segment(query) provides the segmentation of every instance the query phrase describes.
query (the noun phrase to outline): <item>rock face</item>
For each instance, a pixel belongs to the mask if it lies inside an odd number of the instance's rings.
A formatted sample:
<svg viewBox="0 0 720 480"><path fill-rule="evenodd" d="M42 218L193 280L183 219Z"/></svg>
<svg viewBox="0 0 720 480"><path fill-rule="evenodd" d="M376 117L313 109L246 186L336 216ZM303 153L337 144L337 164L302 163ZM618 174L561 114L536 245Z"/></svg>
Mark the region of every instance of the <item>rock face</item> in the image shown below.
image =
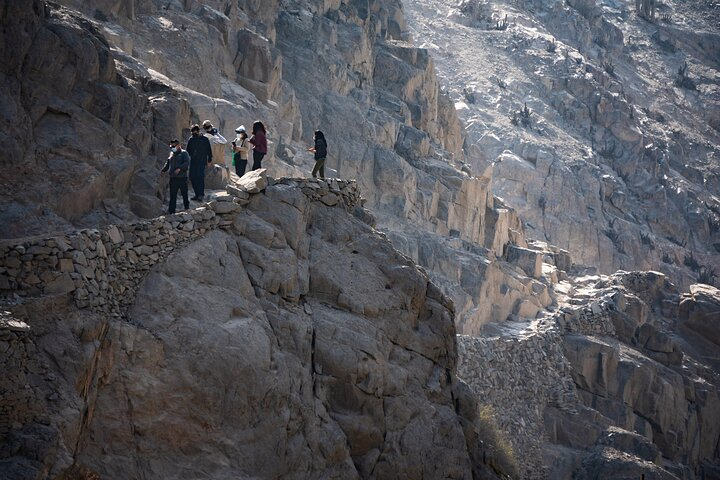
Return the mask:
<svg viewBox="0 0 720 480"><path fill-rule="evenodd" d="M713 283L717 221L714 103L716 32L692 34L681 23L649 28L616 2L513 2L509 25L489 15L486 2L464 2L448 17L440 0L413 1L409 28L398 0L183 1L63 0L60 4L32 1L29 8L0 2L3 26L0 109L12 125L5 134L8 167L0 175L11 194L3 198L0 255L0 361L5 372L0 403L0 473L11 478L238 478L493 478L511 473L520 478L712 478L720 469L715 319L717 291L696 285L684 296L655 272L585 276L622 267L663 269L684 290L698 278ZM189 125L210 119L228 139L236 126L261 118L269 130L269 151L262 169L240 179L224 170L230 150L217 145L207 184L213 201L174 216L161 216L166 184L157 174L171 138L187 138ZM664 93L648 56L634 58L633 39L648 37L665 49L680 47L706 63L698 92L690 88L700 64L691 60L691 76ZM329 139L328 176L354 179L303 180L314 162L307 149L316 128ZM482 79L461 91L445 68L445 56L460 64L483 64ZM469 53L431 30L449 23L448 34L486 35L492 58L475 45ZM669 65L682 58L642 45ZM682 1L666 7L690 15ZM463 132L454 107L469 121Z"/></svg>
<svg viewBox="0 0 720 480"><path fill-rule="evenodd" d="M642 6L657 2L618 2L602 0L537 1L423 0L406 4L410 31L426 46L435 60L438 73L466 126L465 157L475 173L493 167L493 192L519 213L530 236L569 250L577 263L594 266L607 275L618 269L663 271L685 290L693 283L716 283L720 260L720 206L717 195L720 184L720 135L715 112L720 111L716 92L720 82L718 13L716 4L681 0L658 4L654 22ZM527 107L527 119L520 114Z"/></svg>
<svg viewBox="0 0 720 480"><path fill-rule="evenodd" d="M66 228L73 223L88 225L114 220L132 218L131 210L141 215L147 206L139 203L159 203L156 175L150 181L145 173L147 156L168 117L148 104L144 86L135 83L134 87L118 72L109 46L97 25L66 9L48 5L41 0L21 5L15 2L3 2L1 23L9 27L3 30L3 58L0 81L3 85L0 102L7 127L2 133L3 149L0 160L4 168L0 177L4 190L14 192L2 199L3 237L8 238ZM168 99L160 92L153 101L160 103Z"/></svg>
<svg viewBox="0 0 720 480"><path fill-rule="evenodd" d="M4 367L25 377L3 379L3 389L14 408L4 412L3 436L11 439L0 460L0 472L12 479L93 471L102 478L150 477L274 478L323 477L494 478L491 470L482 470L483 449L477 435L475 403L454 375L456 356L452 305L424 273L368 225L348 214L344 191L321 182L271 181L262 193L249 195L246 206L224 214L219 226L178 248L136 280L124 318L115 321L97 314L103 306L78 309L67 302L73 297L63 293L15 305L2 325L3 344L13 354L3 357ZM311 184L338 198L334 207L311 197L317 194ZM11 318L27 318L27 325ZM41 313L52 302L54 309Z"/></svg>
<svg viewBox="0 0 720 480"><path fill-rule="evenodd" d="M562 294L565 281L557 288L560 310L532 323L506 323L480 337L459 336L459 376L467 381L481 404L497 412L499 426L514 450L522 478L647 478L713 478L720 456L720 392L717 373L703 354L705 345L691 336L692 327L681 327L685 318L703 319L704 312L712 312L720 298L714 290L699 286L693 288L693 296L680 297L664 276L656 272L634 272L605 277L578 279Z"/></svg>
<svg viewBox="0 0 720 480"><path fill-rule="evenodd" d="M410 44L399 1L375 1L362 9L352 3L292 1L282 5L246 3L230 6L213 1L174 3L81 2L66 0L63 7L36 1L36 9L7 12L39 32L56 29L66 33L53 55L67 59L67 81L42 69L19 76L47 86L48 96L33 97L33 111L56 112L53 102L63 100L65 107L77 106L75 116L93 127L69 130L63 117L58 120L60 127L41 130L31 117L27 144L41 131L44 139L22 153L38 165L33 175L48 171L67 176L71 170L96 172L89 176L97 180L86 194L83 187L47 175L27 185L49 184L28 198L8 198L7 221L13 227L3 235L13 237L65 229L73 225L92 227L120 219L160 216L167 183L155 174L166 158L168 138L187 138L189 125L209 119L229 138L234 127L260 117L269 128L270 150L264 164L276 175L306 174L314 162L306 150L313 129L322 128L330 142L327 168L338 176L357 179L380 226L402 251L424 267L456 304L458 317L471 333L490 320L500 321L516 311L517 298L532 292L495 263L510 242L525 247L522 225L515 212L491 195L492 175L469 176L463 169L462 130L452 103L441 91L429 53ZM512 299L496 310L487 303L498 295L469 278L481 279L488 266ZM21 49L30 58L47 56L47 40L37 35ZM223 188L229 178L218 165L207 171L208 188ZM213 160L220 165L227 163L230 151L219 145ZM467 258L467 272L458 272L452 262L457 255ZM55 188L72 201L67 209L55 200ZM53 147L72 138L82 151ZM24 177L6 172L14 192ZM57 168L47 167L44 157L57 156ZM110 89L115 94L102 97L91 93ZM9 83L13 74L11 61L5 65ZM101 104L108 111L101 115L96 111ZM93 66L106 62L98 74ZM93 39L92 49L81 46ZM75 182L87 175L72 175ZM534 300L540 308L548 302ZM59 82L63 88L49 88Z"/></svg>

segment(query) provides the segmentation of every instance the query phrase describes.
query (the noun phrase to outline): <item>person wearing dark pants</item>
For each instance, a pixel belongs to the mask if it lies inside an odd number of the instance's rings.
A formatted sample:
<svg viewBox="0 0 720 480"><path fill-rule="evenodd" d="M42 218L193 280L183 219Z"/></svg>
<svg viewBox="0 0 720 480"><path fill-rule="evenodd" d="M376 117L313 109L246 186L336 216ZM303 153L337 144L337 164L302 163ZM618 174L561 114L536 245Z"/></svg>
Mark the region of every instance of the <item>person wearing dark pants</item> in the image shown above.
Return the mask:
<svg viewBox="0 0 720 480"><path fill-rule="evenodd" d="M191 127L191 136L188 141L187 146L187 151L190 157L190 162L189 173L194 193L192 200L203 201L204 195L205 181L204 183L206 165L212 163L213 158L211 145L207 137L200 134L200 126L196 124Z"/></svg>
<svg viewBox="0 0 720 480"><path fill-rule="evenodd" d="M262 168L261 164L262 160L267 153L267 143L266 130L264 124L259 121L253 122L252 131L252 136L248 142L253 145L253 165L252 170L256 170Z"/></svg>
<svg viewBox="0 0 720 480"><path fill-rule="evenodd" d="M182 193L184 209L188 210L189 206L187 176L188 169L190 165L190 157L187 151L182 150L179 140L175 139L170 142L171 154L160 172L169 172L170 180L169 184L170 190L170 199L168 213L173 215L176 210L177 197L178 189Z"/></svg>
<svg viewBox="0 0 720 480"><path fill-rule="evenodd" d="M307 150L314 153L315 163L311 173L313 178L315 178L319 172L320 178L325 179L324 166L327 154L327 144L323 132L319 130L314 132L314 139L315 145Z"/></svg>
<svg viewBox="0 0 720 480"><path fill-rule="evenodd" d="M233 151L233 164L235 168L236 175L241 178L245 173L248 161L248 137L244 126L242 125L234 130L238 134L232 143Z"/></svg>

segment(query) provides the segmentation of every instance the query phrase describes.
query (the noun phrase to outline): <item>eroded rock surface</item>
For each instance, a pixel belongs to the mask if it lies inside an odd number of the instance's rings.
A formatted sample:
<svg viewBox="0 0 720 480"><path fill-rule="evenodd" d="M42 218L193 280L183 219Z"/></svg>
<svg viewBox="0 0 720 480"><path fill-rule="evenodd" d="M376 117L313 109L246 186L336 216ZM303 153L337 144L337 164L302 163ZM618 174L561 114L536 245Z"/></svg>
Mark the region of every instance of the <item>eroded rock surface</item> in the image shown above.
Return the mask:
<svg viewBox="0 0 720 480"><path fill-rule="evenodd" d="M699 325L708 326L704 315L716 308L719 297L715 289L693 285L692 294L683 296L658 272L621 272L609 277L594 276L572 279L557 286L559 310L529 324L509 322L490 329L480 337L460 336L459 376L468 382L483 408L490 407L496 414L498 424L513 448L522 478L634 478L644 474L648 478L713 478L720 456L717 445L720 438L720 396L719 379L704 344L690 326L683 327L683 319L696 318Z"/></svg>
<svg viewBox="0 0 720 480"><path fill-rule="evenodd" d="M106 479L149 476L166 478L255 476L263 478L383 478L405 476L412 478L493 478L495 474L482 464L483 450L476 426L476 402L454 375L456 355L452 304L416 265L369 225L349 214L344 199L330 207L300 179L272 182L264 191L247 196L246 206L223 213L218 227L176 249L140 277L125 317L112 321L93 313L94 307L78 310L70 293L25 300L10 310L0 332L13 355L3 357L5 366L23 378L7 377L2 385L14 407L1 433L11 440L0 465L14 479L68 473L80 468Z"/></svg>
<svg viewBox="0 0 720 480"><path fill-rule="evenodd" d="M521 214L529 236L569 250L577 263L595 267L607 275L619 269L663 271L685 290L698 281L711 284L718 281L720 218L719 190L720 180L718 104L720 35L718 4L692 1L640 2L605 0L550 1L422 0L406 3L409 31L435 60L438 74L466 127L465 154L474 174L493 166L493 192ZM643 13L642 5L657 6L654 19Z"/></svg>

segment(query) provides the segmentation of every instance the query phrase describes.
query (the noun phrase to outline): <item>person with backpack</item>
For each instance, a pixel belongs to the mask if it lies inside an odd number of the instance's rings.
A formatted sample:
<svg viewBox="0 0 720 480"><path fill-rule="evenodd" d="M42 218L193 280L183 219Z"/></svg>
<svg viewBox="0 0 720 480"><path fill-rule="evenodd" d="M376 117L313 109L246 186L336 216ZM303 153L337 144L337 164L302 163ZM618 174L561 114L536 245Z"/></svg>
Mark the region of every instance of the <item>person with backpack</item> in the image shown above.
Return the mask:
<svg viewBox="0 0 720 480"><path fill-rule="evenodd" d="M234 130L238 135L232 143L233 149L233 164L235 168L235 171L238 177L242 177L245 172L248 160L248 154L249 150L248 143L248 138L245 127L242 125Z"/></svg>
<svg viewBox="0 0 720 480"><path fill-rule="evenodd" d="M190 164L190 156L187 151L182 149L179 140L173 139L170 143L170 155L160 172L169 172L170 180L169 178L170 197L168 213L173 215L176 210L177 194L179 189L182 195L184 207L187 211L189 207L187 178L187 174Z"/></svg>
<svg viewBox="0 0 720 480"><path fill-rule="evenodd" d="M213 156L210 142L206 136L200 134L200 126L196 124L191 127L191 136L187 142L187 151L190 157L190 161L189 174L194 193L192 200L202 201L204 197L205 177L205 171L206 165L212 163Z"/></svg>
<svg viewBox="0 0 720 480"><path fill-rule="evenodd" d="M214 162L229 170L225 156L225 146L227 142L226 138L220 134L218 129L214 127L212 123L208 120L204 120L202 124L206 136L210 142L213 153Z"/></svg>
<svg viewBox="0 0 720 480"><path fill-rule="evenodd" d="M252 146L253 152L253 163L252 170L256 170L262 168L261 163L263 158L267 153L267 144L266 129L264 125L261 121L254 121L252 128L252 136L249 140L249 142Z"/></svg>
<svg viewBox="0 0 720 480"><path fill-rule="evenodd" d="M325 179L324 170L324 165L327 154L327 144L323 132L317 129L314 133L314 147L309 148L308 151L314 153L315 163L311 173L313 178L316 178L318 171L321 179Z"/></svg>

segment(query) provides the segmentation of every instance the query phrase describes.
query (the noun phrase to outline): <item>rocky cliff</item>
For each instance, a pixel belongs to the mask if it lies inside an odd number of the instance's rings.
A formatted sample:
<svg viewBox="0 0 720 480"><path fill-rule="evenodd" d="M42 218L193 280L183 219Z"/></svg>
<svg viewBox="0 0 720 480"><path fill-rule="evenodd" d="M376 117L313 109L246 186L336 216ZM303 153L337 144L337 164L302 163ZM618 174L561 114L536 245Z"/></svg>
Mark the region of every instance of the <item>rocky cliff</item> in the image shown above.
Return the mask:
<svg viewBox="0 0 720 480"><path fill-rule="evenodd" d="M110 286L96 298L122 296L124 305L113 307L107 302L85 303L79 291L96 280L89 274L71 274L80 286L53 292L54 279L41 286L44 295L15 303L2 319L3 382L1 470L4 478L235 478L240 477L279 478L449 478L494 477L478 434L476 401L455 375L456 358L452 305L427 276L372 228L346 211L360 208L354 185L296 180L273 181L264 189L258 176L257 193L223 197L194 212L126 226L3 246L5 265L23 247L26 255L65 259L80 272L90 259L101 258ZM131 265L142 274L122 274ZM46 264L39 276L55 269Z"/></svg>
<svg viewBox="0 0 720 480"><path fill-rule="evenodd" d="M2 384L0 468L20 478L228 477L495 478L715 478L720 464L716 321L720 295L711 286L691 285L701 273L712 283L715 133L698 143L689 128L679 128L680 147L658 147L651 114L629 105L628 60L618 22L642 26L621 3L543 2L507 5L510 20L485 15L487 3L413 2L407 25L401 3L394 0L153 1L116 0L37 2L1 2L3 114L12 121L2 182L11 194L1 200L0 291L3 309L0 351L8 375ZM229 176L220 157L207 172L212 201L175 216L162 216L167 181L157 175L171 137L188 137L190 124L209 118L230 138L233 127L261 118L270 129L269 176ZM318 127L328 136L330 176L355 180L308 181L310 136ZM685 47L710 71L691 98L712 106L714 34L711 24L698 45ZM518 61L511 74L497 73L480 89L460 67L477 66L483 50L457 41L452 35L495 44L480 75ZM699 125L700 109L682 103L683 125ZM668 199L663 215L651 212L652 190ZM619 267L650 268L668 273L622 272L604 277ZM544 28L556 39L527 39ZM693 90L681 81L674 94Z"/></svg>
<svg viewBox="0 0 720 480"><path fill-rule="evenodd" d="M608 275L618 269L663 271L684 288L698 281L711 284L718 281L720 258L720 192L718 104L720 41L718 4L676 0L658 3L652 18L636 7L637 2L608 0L546 1L424 0L407 4L409 23L415 39L437 59L438 73L466 126L466 159L476 172L484 172L490 164L494 170L493 191L521 214L529 236L569 250L575 260Z"/></svg>

